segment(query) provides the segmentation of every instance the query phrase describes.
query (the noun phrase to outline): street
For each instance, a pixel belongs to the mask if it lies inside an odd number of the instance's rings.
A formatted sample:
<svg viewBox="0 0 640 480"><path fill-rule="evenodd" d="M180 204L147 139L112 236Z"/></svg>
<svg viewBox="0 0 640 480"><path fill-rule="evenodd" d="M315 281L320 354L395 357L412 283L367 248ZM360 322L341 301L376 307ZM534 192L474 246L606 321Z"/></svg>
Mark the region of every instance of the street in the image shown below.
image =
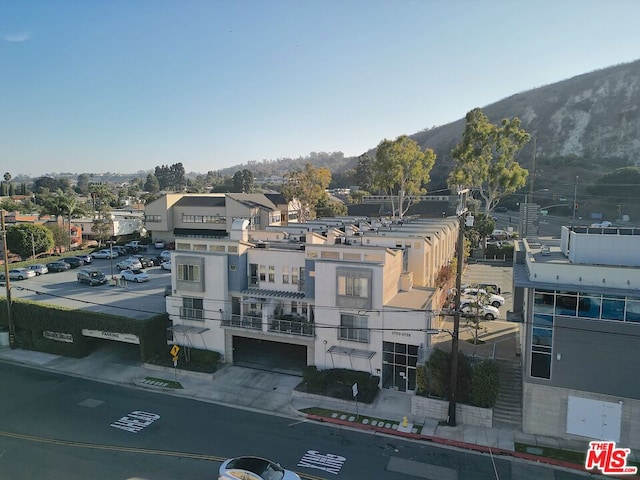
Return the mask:
<svg viewBox="0 0 640 480"><path fill-rule="evenodd" d="M277 461L308 479L371 479L408 480L412 478L473 480L505 479L522 480L585 478L581 475L506 458L495 458L495 468L490 456L418 442L308 422L301 418L274 416L132 388L112 385L1 363L0 374L4 394L0 398L0 469L2 478L91 479L208 479L215 478L219 463L229 457L241 455L258 455Z"/></svg>

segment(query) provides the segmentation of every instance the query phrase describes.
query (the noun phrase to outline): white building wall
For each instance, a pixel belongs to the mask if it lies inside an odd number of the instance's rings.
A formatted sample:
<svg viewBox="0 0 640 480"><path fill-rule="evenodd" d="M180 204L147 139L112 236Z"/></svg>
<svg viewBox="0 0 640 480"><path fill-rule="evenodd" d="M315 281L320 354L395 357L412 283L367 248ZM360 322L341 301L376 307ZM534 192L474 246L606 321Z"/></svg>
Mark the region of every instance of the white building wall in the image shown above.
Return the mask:
<svg viewBox="0 0 640 480"><path fill-rule="evenodd" d="M166 298L166 308L174 326L182 325L208 329L204 332L199 334L175 334L175 341L180 345L186 345L196 348L215 351L225 355L224 337L221 323L224 312L228 312L231 308L228 296L228 279L227 272L228 268L227 255L203 254L198 258L204 258L204 281L205 291L201 292L181 291L177 289L176 277L177 273L175 268L171 271L172 283L172 295ZM183 297L198 298L203 299L204 321L180 318L180 310L183 305ZM178 252L183 256L189 254L186 252Z"/></svg>

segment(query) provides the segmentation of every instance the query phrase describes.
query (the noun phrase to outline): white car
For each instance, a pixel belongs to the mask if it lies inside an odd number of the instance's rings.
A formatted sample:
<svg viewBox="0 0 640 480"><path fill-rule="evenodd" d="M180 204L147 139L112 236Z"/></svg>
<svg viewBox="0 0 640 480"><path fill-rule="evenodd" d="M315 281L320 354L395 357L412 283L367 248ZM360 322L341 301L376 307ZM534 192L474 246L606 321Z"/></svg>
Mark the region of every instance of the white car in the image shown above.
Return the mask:
<svg viewBox="0 0 640 480"><path fill-rule="evenodd" d="M116 268L119 270L139 270L143 268L141 262L136 258L132 257L121 261L116 264Z"/></svg>
<svg viewBox="0 0 640 480"><path fill-rule="evenodd" d="M111 259L115 258L119 256L118 252L109 250L110 249L105 249L97 251L91 254L91 257L97 259Z"/></svg>
<svg viewBox="0 0 640 480"><path fill-rule="evenodd" d="M171 253L169 250L165 250L161 252L159 256L162 260L166 262L171 260Z"/></svg>
<svg viewBox="0 0 640 480"><path fill-rule="evenodd" d="M302 480L295 472L282 468L279 464L263 458L246 456L234 458L227 460L220 465L218 480L236 480L240 479L253 480Z"/></svg>
<svg viewBox="0 0 640 480"><path fill-rule="evenodd" d="M473 288L466 288L461 290L461 296L468 299L476 299L480 296L481 303L487 303L497 308L502 307L505 303L505 299L501 296L496 294L492 294L483 289Z"/></svg>
<svg viewBox="0 0 640 480"><path fill-rule="evenodd" d="M129 270L123 270L121 273L122 278L127 281L131 281L137 283L145 282L150 280L149 275L143 271L138 269L133 269Z"/></svg>
<svg viewBox="0 0 640 480"><path fill-rule="evenodd" d="M166 261L168 262L164 262L160 265L163 270L166 270L171 271L172 268L171 261Z"/></svg>
<svg viewBox="0 0 640 480"><path fill-rule="evenodd" d="M489 305L479 305L475 303L466 302L461 304L460 310L463 315L469 317L474 317L477 315L482 318L486 320L493 320L499 317L499 311L496 307Z"/></svg>
<svg viewBox="0 0 640 480"><path fill-rule="evenodd" d="M24 268L17 268L9 270L9 276L10 280L23 280L29 278L35 277L37 272ZM5 280L5 274L3 271L0 275L0 280Z"/></svg>
<svg viewBox="0 0 640 480"><path fill-rule="evenodd" d="M164 240L156 240L154 244L154 247L157 249L163 249L165 248L165 244Z"/></svg>

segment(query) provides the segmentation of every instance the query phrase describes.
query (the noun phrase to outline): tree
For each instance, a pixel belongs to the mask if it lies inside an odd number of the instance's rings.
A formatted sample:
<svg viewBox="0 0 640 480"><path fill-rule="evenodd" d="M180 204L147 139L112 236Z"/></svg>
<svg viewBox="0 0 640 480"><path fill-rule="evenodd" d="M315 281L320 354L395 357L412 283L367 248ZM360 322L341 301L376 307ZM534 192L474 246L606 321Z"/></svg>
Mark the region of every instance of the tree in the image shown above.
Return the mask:
<svg viewBox="0 0 640 480"><path fill-rule="evenodd" d="M355 170L355 180L362 190L370 191L373 186L373 181L375 169L375 159L366 153L358 157L358 163Z"/></svg>
<svg viewBox="0 0 640 480"><path fill-rule="evenodd" d="M339 201L333 200L327 195L319 200L315 207L317 217L327 217L344 216L348 214L348 210L345 204Z"/></svg>
<svg viewBox="0 0 640 480"><path fill-rule="evenodd" d="M4 194L5 196L10 195L9 188L10 183L12 176L9 172L6 172L3 177L4 179Z"/></svg>
<svg viewBox="0 0 640 480"><path fill-rule="evenodd" d="M157 177L153 174L149 174L144 185L144 190L147 192L152 193L156 193L160 191L160 185Z"/></svg>
<svg viewBox="0 0 640 480"><path fill-rule="evenodd" d="M486 238L492 233L495 228L496 223L491 216L481 212L474 212L474 222L473 227L466 228L465 235L465 239L468 239L472 250L482 243L484 248L486 248Z"/></svg>
<svg viewBox="0 0 640 480"><path fill-rule="evenodd" d="M530 139L530 135L524 130L520 128L520 120L516 117L502 120L500 126L492 124L479 107L467 113L465 130L461 141L452 151L452 157L456 164L449 177L448 182L451 189L457 186L468 187L479 194L484 201L484 211L488 215L503 196L514 192L525 185L529 171L521 167L514 157Z"/></svg>
<svg viewBox="0 0 640 480"><path fill-rule="evenodd" d="M327 195L326 190L331 180L331 172L325 168L317 168L308 162L303 171L290 172L284 176L284 182L282 192L288 202L296 199L300 202L299 221L303 222L312 217L315 213L313 210L320 200Z"/></svg>
<svg viewBox="0 0 640 480"><path fill-rule="evenodd" d="M89 193L89 184L90 178L88 174L84 173L78 176L76 185L75 190L78 194L85 195Z"/></svg>
<svg viewBox="0 0 640 480"><path fill-rule="evenodd" d="M21 256L24 259L31 257L38 254L46 252L52 249L54 245L54 239L51 231L42 225L24 223L12 226L7 229L7 245L10 251Z"/></svg>
<svg viewBox="0 0 640 480"><path fill-rule="evenodd" d="M376 159L374 167L374 179L373 184L390 195L392 199L392 215L395 219L396 213L401 220L412 203L411 196L427 193L424 185L430 181L430 172L435 162L436 156L432 149L427 149L423 152L418 144L407 136L399 136L395 141L383 140L377 147ZM397 202L393 199L397 197Z"/></svg>
<svg viewBox="0 0 640 480"><path fill-rule="evenodd" d="M53 240L53 247L61 247L65 245L67 241L67 235L66 231L64 227L58 224L51 224L46 227L50 230Z"/></svg>

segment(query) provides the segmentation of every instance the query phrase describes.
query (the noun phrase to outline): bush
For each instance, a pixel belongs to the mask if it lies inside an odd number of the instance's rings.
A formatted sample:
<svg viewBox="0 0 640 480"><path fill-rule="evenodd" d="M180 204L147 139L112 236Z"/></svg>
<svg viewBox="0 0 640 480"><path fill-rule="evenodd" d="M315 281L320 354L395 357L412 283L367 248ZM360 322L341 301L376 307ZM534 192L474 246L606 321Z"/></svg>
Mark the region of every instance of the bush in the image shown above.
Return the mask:
<svg viewBox="0 0 640 480"><path fill-rule="evenodd" d="M426 394L445 399L450 399L451 385L451 365L450 361L451 353L443 351L435 348L425 365L426 371ZM471 385L473 372L469 358L459 351L458 356L457 401L464 403L468 403L471 398Z"/></svg>
<svg viewBox="0 0 640 480"><path fill-rule="evenodd" d="M491 360L484 360L476 367L473 374L471 394L472 404L479 407L490 408L494 406L499 390L499 383L498 368L495 362Z"/></svg>
<svg viewBox="0 0 640 480"><path fill-rule="evenodd" d="M367 372L344 369L331 369L320 371L314 366L307 366L303 372L303 377L307 392L346 400L353 400L353 394L352 387L354 383L358 383L358 401L365 403L373 403L379 389L379 385L380 377L374 376Z"/></svg>

